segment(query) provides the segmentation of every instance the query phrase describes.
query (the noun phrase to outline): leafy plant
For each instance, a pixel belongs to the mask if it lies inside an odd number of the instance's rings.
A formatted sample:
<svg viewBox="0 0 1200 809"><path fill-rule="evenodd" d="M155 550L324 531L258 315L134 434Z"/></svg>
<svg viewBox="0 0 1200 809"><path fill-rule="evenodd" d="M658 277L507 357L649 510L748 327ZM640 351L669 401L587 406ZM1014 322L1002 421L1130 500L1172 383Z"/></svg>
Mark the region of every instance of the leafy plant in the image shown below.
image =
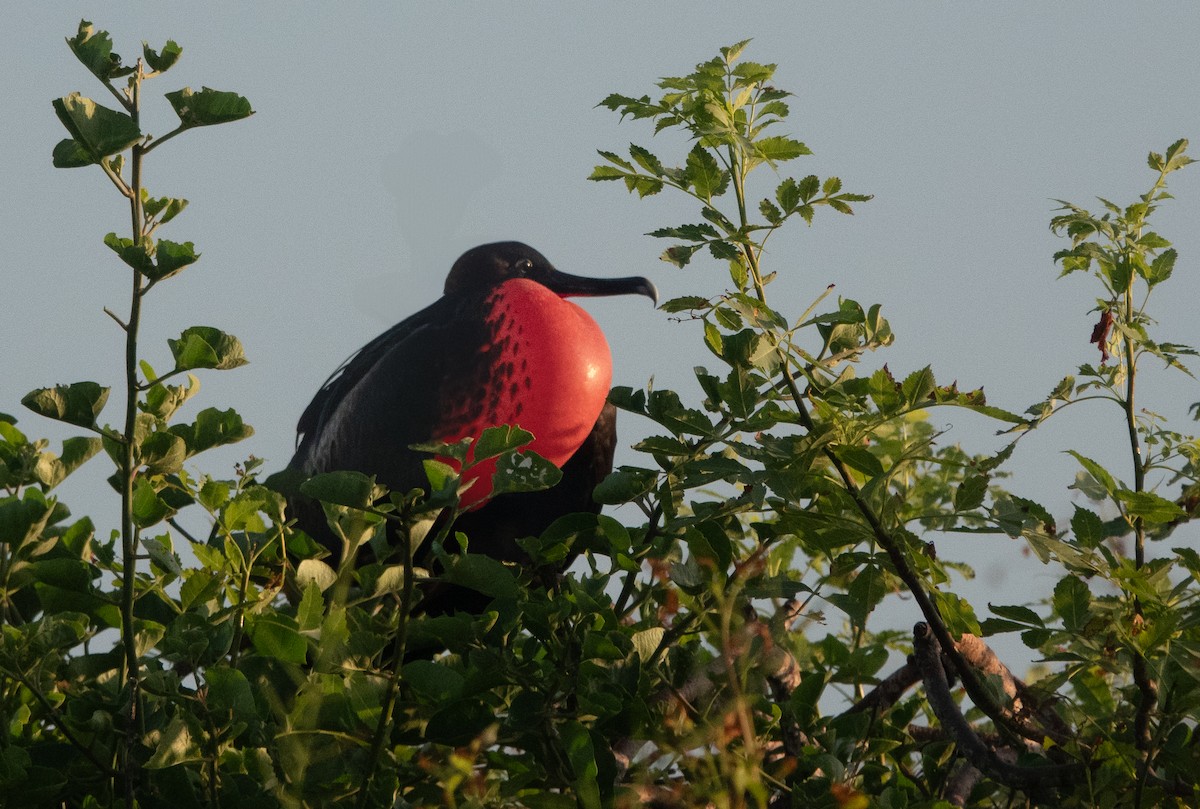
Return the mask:
<svg viewBox="0 0 1200 809"><path fill-rule="evenodd" d="M74 93L54 103L69 136L52 151L57 167L99 166L130 205L131 234L103 240L132 272L129 315L113 318L126 335L121 426L102 421L110 389L90 381L37 390L22 401L37 413L83 429L56 454L0 414L0 713L0 789L6 805L363 806L1158 806L1195 800L1199 557L1190 547L1153 552L1197 507L1197 442L1146 410L1134 394L1148 356L1182 371L1192 349L1151 337L1150 295L1172 278L1178 255L1148 223L1165 199L1168 175L1190 163L1184 140L1149 158L1156 181L1138 201L1094 213L1066 202L1050 226L1072 242L1055 256L1065 274L1088 273L1102 289L1094 338L1102 354L1020 415L988 403L982 391L939 385L929 367L896 376L886 365L858 374L863 358L894 340L881 308L817 291L803 312L784 312L773 297L765 244L780 227L817 226L825 210L849 216L869 195L845 191L839 177L779 175L810 150L783 130L792 96L773 85L775 66L744 61L745 41L659 85L657 97L610 94L602 106L687 140L673 159L632 143L625 152L604 151L591 179L620 183L637 196L682 192L698 206L697 220L650 232L669 243L661 258L682 269L713 260L728 270L728 287L675 298L662 308L696 327L714 367L695 369L703 400L691 403L672 390L616 388L610 400L658 427L638 448L643 462L618 469L594 492L599 502L635 504L644 520L573 514L521 543L531 564L515 567L471 552L470 537L450 534L461 471L495 461L495 491L531 490L554 482L548 463L515 463L530 434L500 425L474 443L429 446L428 490L390 493L353 471L259 483L262 462L252 457L228 480L192 473L185 465L201 452L251 435L234 410L205 409L179 421L200 385L193 370L234 368L246 362L238 340L211 326L190 326L167 343L175 365L160 375L141 358L141 306L151 289L196 262L195 247L156 236L187 204L143 190L146 155L185 130L250 116L245 98L208 89L167 93L180 125L157 139L141 131L142 83L168 70L183 52L174 41L128 64L113 53L110 37L84 21L68 46L119 102L112 110ZM1060 529L1048 508L1004 490L1005 465L1037 427L1092 400L1120 407L1132 471L1124 477L1100 466L1093 449L1072 450L1082 469L1073 486L1093 501ZM992 605L984 618L950 586L967 568L938 554L938 536L951 530L1017 537L1062 576L1042 604ZM103 448L114 463L122 528L105 542L55 498L54 487ZM937 407L967 409L993 420L1009 441L998 453L976 455L946 441L926 416ZM321 501L342 551L335 565L312 539L291 528L282 491L292 486ZM481 614L420 615L421 588L442 583L474 589L490 601ZM982 638L1012 631L1047 661L1036 683L1017 679ZM187 536L173 516L196 505L213 518L209 538ZM880 627L879 614L898 603L920 621L911 634ZM557 580L544 574L578 552L583 563ZM416 550L428 546L437 569L418 569ZM174 550L185 541L198 562L184 566Z"/></svg>

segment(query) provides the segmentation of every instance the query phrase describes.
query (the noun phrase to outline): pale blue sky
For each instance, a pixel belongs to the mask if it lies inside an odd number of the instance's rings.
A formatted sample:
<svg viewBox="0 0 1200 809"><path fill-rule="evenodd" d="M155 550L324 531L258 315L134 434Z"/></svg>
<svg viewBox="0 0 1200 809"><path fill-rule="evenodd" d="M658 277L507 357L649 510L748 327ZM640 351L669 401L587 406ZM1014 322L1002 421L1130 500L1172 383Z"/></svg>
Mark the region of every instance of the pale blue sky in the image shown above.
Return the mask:
<svg viewBox="0 0 1200 809"><path fill-rule="evenodd" d="M185 49L180 64L148 86L144 129L162 135L174 121L161 93L200 84L243 93L258 113L248 121L189 133L150 155L145 182L153 193L187 196L193 204L162 236L196 242L204 258L148 298L143 335L152 362L168 366L165 340L189 325L214 325L241 337L251 364L234 372L203 374L198 406L236 407L258 434L230 450L203 456L197 468L221 475L249 452L279 468L290 457L295 421L316 388L340 361L385 327L435 299L452 260L470 246L498 239L526 240L566 271L602 275L648 274L667 296L723 290L723 269L703 259L684 272L656 261L665 244L641 234L697 218L687 201L666 195L639 202L615 185L586 182L597 148L621 150L632 140L679 160L677 144L595 106L607 93L652 94L657 77L685 72L727 44L753 36L747 59L778 63L777 86L793 91L791 130L816 153L782 167L790 174L840 175L848 189L877 195L852 218L829 215L772 242L773 304L794 317L828 284L865 304L881 302L897 336L896 347L868 359L902 374L931 363L940 381L987 389L991 403L1020 411L1097 352L1089 345L1094 291L1081 277L1056 282L1050 255L1063 245L1046 230L1055 197L1088 203L1096 193L1126 203L1149 185L1144 155L1182 137L1200 138L1200 6L1193 3L737 3L578 4L523 4L60 3L10 9L0 40L8 67L0 126L7 181L0 207L4 302L0 410L16 414L29 434L59 437L67 433L23 410L18 399L32 387L84 379L119 385L121 334L100 307L126 312L127 274L100 239L128 227L128 212L98 169L53 170L50 149L64 135L49 100L77 89L105 104L101 89L62 43L83 17L110 31L124 56L174 37ZM586 303L611 336L617 384L675 386L692 395L691 366L707 362L695 324L679 324L629 298ZM1013 488L1069 517L1073 463L1061 450L1073 446L1123 472L1118 415L1097 407L1028 440L1016 459ZM1197 345L1200 168L1178 174L1156 228L1175 241L1182 257L1158 313L1161 339ZM984 598L1002 603L1032 596L1026 584L1051 581L1047 571L1019 572L1020 546L1007 540L946 538L939 547L944 558L969 557L981 573ZM103 531L117 523L117 503L96 494L109 468L98 458L61 492L77 513L92 513ZM1146 407L1177 416L1200 395L1194 383L1154 372L1142 391ZM993 446L990 425L964 415L948 437L979 451ZM623 442L629 444L649 428L624 415Z"/></svg>

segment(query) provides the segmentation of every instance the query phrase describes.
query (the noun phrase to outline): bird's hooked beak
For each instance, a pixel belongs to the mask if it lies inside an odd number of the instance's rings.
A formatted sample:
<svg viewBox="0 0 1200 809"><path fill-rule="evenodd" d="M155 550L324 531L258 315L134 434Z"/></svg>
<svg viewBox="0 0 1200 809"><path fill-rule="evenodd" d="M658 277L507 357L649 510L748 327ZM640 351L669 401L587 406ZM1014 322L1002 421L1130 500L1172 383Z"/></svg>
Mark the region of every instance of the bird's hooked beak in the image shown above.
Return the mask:
<svg viewBox="0 0 1200 809"><path fill-rule="evenodd" d="M593 297L632 294L644 295L652 300L657 307L658 299L657 289L651 281L643 277L599 278L580 276L554 270L542 282L545 286L562 297Z"/></svg>

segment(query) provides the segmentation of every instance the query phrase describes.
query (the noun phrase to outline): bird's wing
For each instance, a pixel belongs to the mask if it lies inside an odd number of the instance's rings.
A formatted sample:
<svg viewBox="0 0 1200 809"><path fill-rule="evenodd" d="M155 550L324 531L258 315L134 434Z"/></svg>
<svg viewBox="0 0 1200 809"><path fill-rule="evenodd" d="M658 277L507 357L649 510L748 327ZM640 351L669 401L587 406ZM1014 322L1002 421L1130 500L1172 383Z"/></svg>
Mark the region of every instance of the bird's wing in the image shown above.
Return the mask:
<svg viewBox="0 0 1200 809"><path fill-rule="evenodd" d="M407 448L412 444L431 440L430 427L437 422L439 393L454 370L469 360L472 328L464 327L447 299L442 299L375 338L350 358L329 378L302 414L298 426L299 444L290 466L310 474L351 468L374 476L395 490L421 485L424 479L418 455Z"/></svg>

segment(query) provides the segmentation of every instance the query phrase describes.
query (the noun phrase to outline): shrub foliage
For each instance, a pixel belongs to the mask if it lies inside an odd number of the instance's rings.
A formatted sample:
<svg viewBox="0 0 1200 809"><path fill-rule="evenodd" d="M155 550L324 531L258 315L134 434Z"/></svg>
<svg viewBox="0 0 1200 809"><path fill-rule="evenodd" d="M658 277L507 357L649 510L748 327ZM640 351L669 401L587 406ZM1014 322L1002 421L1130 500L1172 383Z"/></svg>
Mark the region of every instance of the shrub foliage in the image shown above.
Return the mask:
<svg viewBox="0 0 1200 809"><path fill-rule="evenodd" d="M684 194L697 206L693 221L655 229L664 260L681 268L706 255L728 267L728 287L669 300L662 309L698 327L712 360L694 371L703 399L690 402L671 390L615 388L610 400L658 428L635 447L641 463L616 469L594 495L640 520L576 514L523 543L534 564L518 568L467 552L436 517L458 506L454 471L431 463L429 492L386 492L358 473L333 473L304 482L350 550L374 542L373 562L330 564L323 549L290 527L284 499L253 456L229 480L195 472L197 454L252 435L235 411L209 407L183 419L201 372L245 364L238 339L210 326L188 326L167 343L175 365L161 373L141 359L140 316L152 290L199 259L194 245L157 236L188 202L146 190L148 156L178 134L252 115L244 97L208 88L165 93L179 126L159 138L142 131L143 86L170 70L183 51L173 40L129 63L113 52L110 36L84 22L66 44L115 101L111 108L73 92L52 103L69 136L52 149L55 167L99 167L130 208L130 232L103 237L132 280L127 314L109 313L127 338L118 397L91 380L32 391L21 402L35 413L80 428L56 453L0 414L0 793L6 806L582 806L852 807L1193 805L1197 796L1200 628L1197 550L1169 541L1200 503L1196 443L1134 397L1146 365L1185 372L1191 348L1158 338L1150 304L1176 268L1176 250L1149 224L1173 172L1189 164L1184 140L1149 156L1150 189L1127 206L1101 199L1095 211L1065 201L1050 225L1068 244L1053 257L1063 274L1084 273L1095 281L1098 363L1084 365L1021 414L988 404L982 391L939 384L931 370L855 372L861 359L894 340L880 307L815 291L804 311L785 311L773 297L765 245L777 229L809 226L871 200L833 176L789 176L784 168L810 151L784 130L792 97L772 84L775 66L743 60L744 41L640 97L612 94L601 105L654 131L676 130L691 148L666 156L639 145L603 152L590 180L621 184L635 195ZM1119 409L1127 429L1095 439L1128 448L1126 470L1105 469L1082 447L1075 487L1086 499L1062 526L1043 505L1004 490L1005 464L1046 419L1074 417L1088 401ZM1058 578L1038 603L988 606L988 615L953 593L952 576L970 572L937 552L945 532L993 533L1022 541ZM62 479L98 453L112 463L121 527L106 539L55 496ZM492 599L483 615L422 616L413 548L431 542L448 578ZM925 414L946 406L982 413L1007 438L1000 452L973 454L943 439ZM479 438L474 457L499 456L497 490L534 486L510 460L530 435L501 426ZM1015 676L985 640L1008 632L1044 662L1032 683ZM894 630L878 613L897 596L919 622L911 633ZM211 515L211 536L191 537L174 519L185 508ZM536 571L582 551L582 561L549 587ZM406 548L381 545L387 523L411 539ZM435 454L465 457L466 446L442 447Z"/></svg>

